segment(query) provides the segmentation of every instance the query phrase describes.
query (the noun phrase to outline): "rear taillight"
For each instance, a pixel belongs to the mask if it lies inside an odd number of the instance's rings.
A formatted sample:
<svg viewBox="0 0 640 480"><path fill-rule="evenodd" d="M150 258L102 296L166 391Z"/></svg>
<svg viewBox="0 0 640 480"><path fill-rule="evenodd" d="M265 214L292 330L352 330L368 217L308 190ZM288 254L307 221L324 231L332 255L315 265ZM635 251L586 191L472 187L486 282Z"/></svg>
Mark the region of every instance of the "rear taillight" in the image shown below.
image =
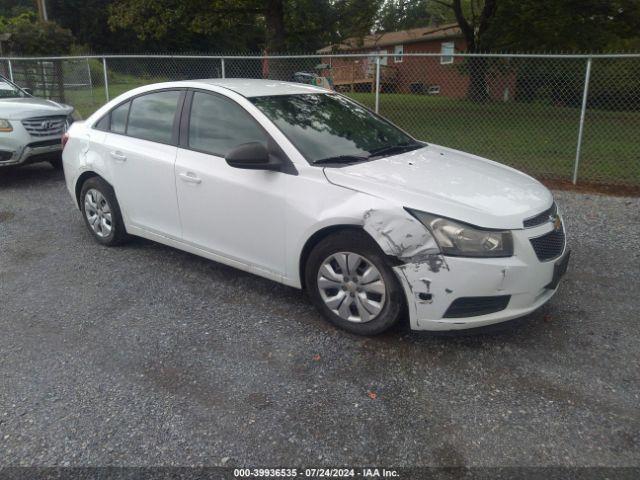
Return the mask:
<svg viewBox="0 0 640 480"><path fill-rule="evenodd" d="M61 140L62 149L64 149L64 148L67 143L69 139L69 134L65 132L62 137Z"/></svg>

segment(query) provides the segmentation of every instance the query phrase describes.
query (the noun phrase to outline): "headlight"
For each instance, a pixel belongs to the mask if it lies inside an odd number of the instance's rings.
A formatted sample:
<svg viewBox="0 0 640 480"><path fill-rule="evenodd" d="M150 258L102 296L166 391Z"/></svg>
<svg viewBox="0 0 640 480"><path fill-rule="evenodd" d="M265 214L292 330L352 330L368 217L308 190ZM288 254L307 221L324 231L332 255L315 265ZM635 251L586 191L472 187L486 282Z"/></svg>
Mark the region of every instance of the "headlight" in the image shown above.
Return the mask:
<svg viewBox="0 0 640 480"><path fill-rule="evenodd" d="M66 128L68 129L72 123L73 124L76 121L82 120L82 118L80 114L75 110L74 110L67 116L66 121Z"/></svg>
<svg viewBox="0 0 640 480"><path fill-rule="evenodd" d="M10 132L13 130L12 126L8 120L4 119L0 119L0 132Z"/></svg>
<svg viewBox="0 0 640 480"><path fill-rule="evenodd" d="M406 209L428 228L436 240L443 254L455 256L478 257L508 257L513 255L513 239L510 231L497 231L480 229L467 224L419 211Z"/></svg>

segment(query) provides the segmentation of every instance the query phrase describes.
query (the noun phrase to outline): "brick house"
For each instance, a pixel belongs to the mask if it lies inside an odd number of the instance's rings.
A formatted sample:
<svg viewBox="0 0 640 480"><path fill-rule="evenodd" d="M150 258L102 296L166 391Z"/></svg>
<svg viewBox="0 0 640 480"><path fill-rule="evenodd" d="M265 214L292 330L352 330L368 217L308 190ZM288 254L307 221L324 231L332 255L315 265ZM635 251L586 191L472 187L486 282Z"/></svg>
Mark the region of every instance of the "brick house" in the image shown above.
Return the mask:
<svg viewBox="0 0 640 480"><path fill-rule="evenodd" d="M380 84L382 92L413 93L420 93L457 98L466 96L470 79L460 67L465 58L448 56L453 53L466 51L466 42L457 24L449 24L435 27L424 27L401 31L367 35L362 38L349 38L340 44L326 46L316 52L320 54L362 53L364 57L348 58L323 57L323 63L332 66L322 74L332 77L336 89L343 91L373 91L375 84L375 54L380 53L396 54L421 53L438 53L442 56L426 57L412 57L390 56L381 58ZM513 96L515 85L515 77L511 75L492 74L487 77L488 89L493 99L505 99Z"/></svg>

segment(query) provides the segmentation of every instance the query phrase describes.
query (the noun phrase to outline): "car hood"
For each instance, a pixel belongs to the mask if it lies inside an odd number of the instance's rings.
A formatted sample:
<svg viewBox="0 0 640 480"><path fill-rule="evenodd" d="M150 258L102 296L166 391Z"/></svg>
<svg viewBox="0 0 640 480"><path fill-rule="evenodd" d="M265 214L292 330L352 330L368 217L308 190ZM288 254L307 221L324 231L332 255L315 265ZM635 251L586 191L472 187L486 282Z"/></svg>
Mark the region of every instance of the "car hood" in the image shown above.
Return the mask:
<svg viewBox="0 0 640 480"><path fill-rule="evenodd" d="M68 115L73 111L73 107L50 100L33 97L26 97L22 98L10 98L0 99L0 118L19 120L27 118L41 116Z"/></svg>
<svg viewBox="0 0 640 480"><path fill-rule="evenodd" d="M405 207L420 210L454 219L485 228L508 229L523 228L523 220L547 209L554 202L551 192L538 181L523 173L511 168L477 156L435 145L429 145L415 151L339 168L324 168L326 177L333 184L381 197L398 203Z"/></svg>

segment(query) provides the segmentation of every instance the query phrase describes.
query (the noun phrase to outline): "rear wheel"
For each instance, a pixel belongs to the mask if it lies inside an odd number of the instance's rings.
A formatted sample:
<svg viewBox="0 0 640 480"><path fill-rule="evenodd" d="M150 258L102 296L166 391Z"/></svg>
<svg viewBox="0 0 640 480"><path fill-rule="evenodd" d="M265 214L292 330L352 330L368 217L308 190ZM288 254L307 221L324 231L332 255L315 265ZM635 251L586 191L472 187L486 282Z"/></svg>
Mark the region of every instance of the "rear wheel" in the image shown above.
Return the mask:
<svg viewBox="0 0 640 480"><path fill-rule="evenodd" d="M126 232L117 200L114 192L111 186L99 177L91 177L85 181L82 187L80 198L81 208L86 226L98 242L104 245L111 246L119 245L128 240L129 236Z"/></svg>
<svg viewBox="0 0 640 480"><path fill-rule="evenodd" d="M317 308L332 323L351 332L362 335L373 335L381 333L390 328L398 322L404 310L405 300L401 286L380 249L366 233L354 230L341 232L325 238L313 249L307 261L305 271L305 280L309 295Z"/></svg>

